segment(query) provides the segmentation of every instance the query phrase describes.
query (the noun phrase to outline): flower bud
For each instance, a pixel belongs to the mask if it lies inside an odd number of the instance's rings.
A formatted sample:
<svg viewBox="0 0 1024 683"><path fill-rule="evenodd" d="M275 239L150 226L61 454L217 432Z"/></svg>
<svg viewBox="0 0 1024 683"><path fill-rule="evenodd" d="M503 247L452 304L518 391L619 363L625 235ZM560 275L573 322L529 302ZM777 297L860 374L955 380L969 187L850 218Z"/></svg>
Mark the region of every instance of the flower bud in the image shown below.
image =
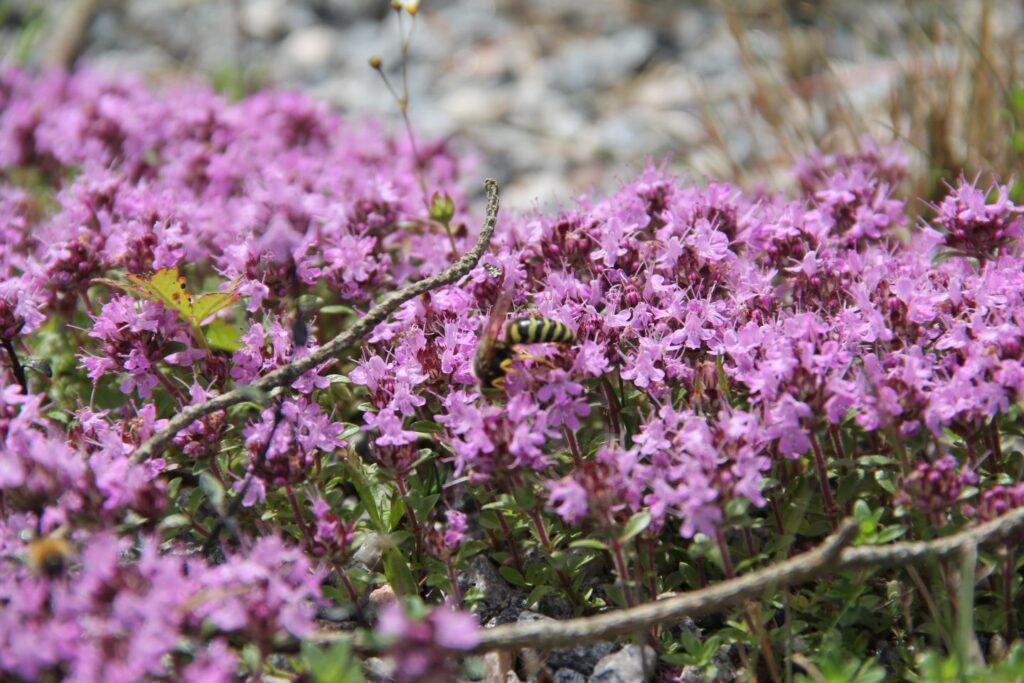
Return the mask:
<svg viewBox="0 0 1024 683"><path fill-rule="evenodd" d="M429 212L432 219L446 225L450 222L454 214L454 203L450 196L446 193L442 194L435 192L432 197Z"/></svg>

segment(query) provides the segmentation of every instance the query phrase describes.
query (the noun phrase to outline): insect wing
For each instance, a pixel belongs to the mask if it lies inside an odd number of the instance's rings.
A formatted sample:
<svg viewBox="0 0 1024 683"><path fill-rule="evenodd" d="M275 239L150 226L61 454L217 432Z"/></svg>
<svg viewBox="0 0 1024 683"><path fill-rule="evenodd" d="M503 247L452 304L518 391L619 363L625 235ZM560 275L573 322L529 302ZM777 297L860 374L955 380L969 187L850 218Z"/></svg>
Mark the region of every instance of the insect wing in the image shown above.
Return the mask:
<svg viewBox="0 0 1024 683"><path fill-rule="evenodd" d="M481 369L487 368L493 357L497 339L512 301L512 290L503 290L499 296L493 307L482 332L476 355L474 367L480 375Z"/></svg>

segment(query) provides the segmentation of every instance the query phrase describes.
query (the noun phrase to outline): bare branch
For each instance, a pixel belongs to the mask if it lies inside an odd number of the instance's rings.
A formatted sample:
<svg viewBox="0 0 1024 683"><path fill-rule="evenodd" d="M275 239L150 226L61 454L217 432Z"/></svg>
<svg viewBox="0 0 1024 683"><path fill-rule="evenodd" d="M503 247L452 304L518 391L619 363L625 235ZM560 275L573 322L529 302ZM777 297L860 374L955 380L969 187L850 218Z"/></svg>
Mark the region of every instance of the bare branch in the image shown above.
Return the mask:
<svg viewBox="0 0 1024 683"><path fill-rule="evenodd" d="M274 370L248 385L217 395L202 403L187 407L169 421L165 427L139 446L132 454L132 460L141 461L150 458L167 446L176 434L201 417L264 394L275 388L288 385L305 373L357 343L404 303L424 293L455 282L473 269L489 246L496 223L499 201L497 182L487 178L484 183L487 200L484 223L475 246L454 264L438 274L409 284L396 292L387 295L349 328L308 355Z"/></svg>
<svg viewBox="0 0 1024 683"><path fill-rule="evenodd" d="M473 652L528 648L549 648L617 637L645 630L653 625L676 623L686 618L717 612L724 608L763 595L765 591L796 585L841 570L878 568L909 565L930 558L943 558L953 556L965 548L1005 541L1024 530L1024 507L956 535L925 542L900 542L882 546L846 547L852 540L857 528L857 523L849 518L818 548L743 576L707 588L632 608L561 621L547 621L500 626L482 631L480 643Z"/></svg>
<svg viewBox="0 0 1024 683"><path fill-rule="evenodd" d="M546 648L612 638L645 630L654 625L678 622L684 618L716 612L725 607L760 596L768 589L776 589L815 578L831 569L845 546L852 541L857 529L857 523L848 519L821 545L813 550L734 579L700 590L630 608L567 620L504 625L482 631L480 644L473 651L482 652L501 649Z"/></svg>

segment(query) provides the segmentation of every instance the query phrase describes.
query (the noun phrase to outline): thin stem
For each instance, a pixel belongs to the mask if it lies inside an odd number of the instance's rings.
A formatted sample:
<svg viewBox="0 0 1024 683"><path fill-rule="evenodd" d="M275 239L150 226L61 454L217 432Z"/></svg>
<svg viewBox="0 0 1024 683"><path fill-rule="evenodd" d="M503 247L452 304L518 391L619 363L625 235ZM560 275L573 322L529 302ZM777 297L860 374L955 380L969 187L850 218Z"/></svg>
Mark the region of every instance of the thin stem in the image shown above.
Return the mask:
<svg viewBox="0 0 1024 683"><path fill-rule="evenodd" d="M336 563L332 563L336 572L343 584L355 610L361 619L365 619L364 613L359 603L359 598L358 593L348 577L344 567Z"/></svg>
<svg viewBox="0 0 1024 683"><path fill-rule="evenodd" d="M745 617L752 632L757 637L764 656L766 666L768 669L769 676L774 683L782 683L782 679L767 632L761 623L760 618L760 604L756 602L752 602L747 605L745 612Z"/></svg>
<svg viewBox="0 0 1024 683"><path fill-rule="evenodd" d="M416 556L419 557L421 553L421 528L414 510L406 501L408 496L408 492L405 484L404 477L397 473L395 475L396 484L401 499L404 505L412 530Z"/></svg>
<svg viewBox="0 0 1024 683"><path fill-rule="evenodd" d="M552 547L549 535L548 535L538 508L536 507L529 511L528 515L531 519L537 532L540 541L549 559L552 553ZM563 569L556 569L556 573L563 588L573 603L578 606L582 604L582 601L575 590L570 579Z"/></svg>
<svg viewBox="0 0 1024 683"><path fill-rule="evenodd" d="M521 575L525 573L524 566L510 529L508 526L502 511L498 510L496 516L499 523L505 536L508 540L508 544L513 558L514 565Z"/></svg>
<svg viewBox="0 0 1024 683"><path fill-rule="evenodd" d="M609 419L614 437L621 442L622 432L619 407L618 402L614 394L614 390L609 381L606 377L602 376L601 381L601 385L606 401Z"/></svg>
<svg viewBox="0 0 1024 683"><path fill-rule="evenodd" d="M551 545L549 537L544 526L543 521L536 507L528 512L528 515L531 519L538 534L538 538L545 549L546 550L550 551Z"/></svg>
<svg viewBox="0 0 1024 683"><path fill-rule="evenodd" d="M28 396L28 387L27 378L23 367L21 364L11 339L3 339L2 344L8 355L11 363L11 367L15 377L22 390L22 395Z"/></svg>
<svg viewBox="0 0 1024 683"><path fill-rule="evenodd" d="M891 425L885 429L885 433L899 457L901 466L901 474L905 477L909 476L910 470L910 461L904 444L897 431ZM872 431L872 435L876 434Z"/></svg>
<svg viewBox="0 0 1024 683"><path fill-rule="evenodd" d="M445 563L449 581L451 585L452 593L451 597L453 602L452 606L457 609L461 609L463 601L463 597L458 582L454 566L450 557L445 557Z"/></svg>
<svg viewBox="0 0 1024 683"><path fill-rule="evenodd" d="M905 569L917 587L924 601L939 634L948 652L953 652L953 643L949 634L944 626L936 603L930 592L915 567L908 565Z"/></svg>
<svg viewBox="0 0 1024 683"><path fill-rule="evenodd" d="M227 485L219 466L217 462L217 454L210 455L210 469L213 474L218 481L222 486L226 487Z"/></svg>
<svg viewBox="0 0 1024 683"><path fill-rule="evenodd" d="M97 315L95 306L90 298L86 289L83 289L80 293L82 301L85 305L88 312L94 317Z"/></svg>
<svg viewBox="0 0 1024 683"><path fill-rule="evenodd" d="M1005 642L1013 642L1017 637L1016 614L1013 603L1013 582L1015 562L1015 555L1014 544L1005 544L1006 556L1003 563L1002 572L1002 587L1004 607L1006 620Z"/></svg>
<svg viewBox="0 0 1024 683"><path fill-rule="evenodd" d="M581 465L583 460L581 454L574 432L563 425L563 431L575 464L577 466Z"/></svg>
<svg viewBox="0 0 1024 683"><path fill-rule="evenodd" d="M301 508L296 498L293 490L290 484L286 484L284 488L286 496L291 506L298 525L310 549L314 548L315 542L315 538L307 525Z"/></svg>
<svg viewBox="0 0 1024 683"><path fill-rule="evenodd" d="M184 398L184 397L177 388L173 384L163 371L156 365L151 365L152 369L158 381L178 403L179 405L183 405L188 402Z"/></svg>
<svg viewBox="0 0 1024 683"><path fill-rule="evenodd" d="M829 485L826 464L821 450L815 435L812 430L810 437L819 484L823 499L825 510L830 520L833 531L837 528L838 524L837 507L832 497Z"/></svg>
<svg viewBox="0 0 1024 683"><path fill-rule="evenodd" d="M749 558L753 558L755 554L755 550L751 530L744 526L741 530L747 552Z"/></svg>
<svg viewBox="0 0 1024 683"><path fill-rule="evenodd" d="M778 534L783 535L785 531L778 502L774 496L770 500L770 508L776 528Z"/></svg>
<svg viewBox="0 0 1024 683"><path fill-rule="evenodd" d="M719 549L722 560L723 568L725 574L728 579L735 578L735 572L726 540L723 533L720 528L716 528L715 535L716 543Z"/></svg>
<svg viewBox="0 0 1024 683"><path fill-rule="evenodd" d="M657 598L656 556L654 541L653 539L645 535L641 537L647 556L647 565L646 572L649 585L650 597L651 601Z"/></svg>
<svg viewBox="0 0 1024 683"><path fill-rule="evenodd" d="M990 445L992 453L992 463L991 468L994 474L998 474L1001 468L1002 454L1001 447L1000 436L996 419L993 419L989 429Z"/></svg>
<svg viewBox="0 0 1024 683"><path fill-rule="evenodd" d="M609 543L610 549L622 587L624 599L628 607L633 607L636 603L631 589L629 585L629 577L628 566L622 546L618 538L613 537Z"/></svg>

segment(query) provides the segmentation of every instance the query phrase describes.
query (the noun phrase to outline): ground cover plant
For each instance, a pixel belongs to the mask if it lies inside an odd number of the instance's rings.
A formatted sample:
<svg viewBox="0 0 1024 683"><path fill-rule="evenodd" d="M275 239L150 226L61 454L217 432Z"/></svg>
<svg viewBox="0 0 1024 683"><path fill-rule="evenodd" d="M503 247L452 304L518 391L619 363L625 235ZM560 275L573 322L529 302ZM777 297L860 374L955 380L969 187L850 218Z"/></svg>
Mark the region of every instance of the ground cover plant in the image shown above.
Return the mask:
<svg viewBox="0 0 1024 683"><path fill-rule="evenodd" d="M482 626L540 618L601 615L726 582L814 547L837 529L842 543L888 547L902 540L929 541L1012 515L996 543L912 564L823 571L819 581L761 591L695 620L631 629L638 652L652 648L651 677L842 680L1020 677L1018 509L1022 502L1019 399L1024 386L1024 271L1020 210L998 178L951 178L944 199L924 206L895 192L907 165L898 148L865 144L854 155L810 155L787 195L678 178L653 165L609 196L585 198L557 213L502 211L491 237L488 217L466 209L480 182L446 147L344 122L304 96L266 91L233 103L199 85L163 89L91 75L8 71L0 79L0 340L4 348L0 465L0 672L14 680L359 680L363 677L410 681L484 677L483 662L459 653L505 649L496 669L542 678L556 668L550 652L498 646ZM570 329L572 342L513 343L496 324L523 318ZM500 386L479 383L473 365L488 331L509 342ZM426 278L400 306L395 291Z"/></svg>

